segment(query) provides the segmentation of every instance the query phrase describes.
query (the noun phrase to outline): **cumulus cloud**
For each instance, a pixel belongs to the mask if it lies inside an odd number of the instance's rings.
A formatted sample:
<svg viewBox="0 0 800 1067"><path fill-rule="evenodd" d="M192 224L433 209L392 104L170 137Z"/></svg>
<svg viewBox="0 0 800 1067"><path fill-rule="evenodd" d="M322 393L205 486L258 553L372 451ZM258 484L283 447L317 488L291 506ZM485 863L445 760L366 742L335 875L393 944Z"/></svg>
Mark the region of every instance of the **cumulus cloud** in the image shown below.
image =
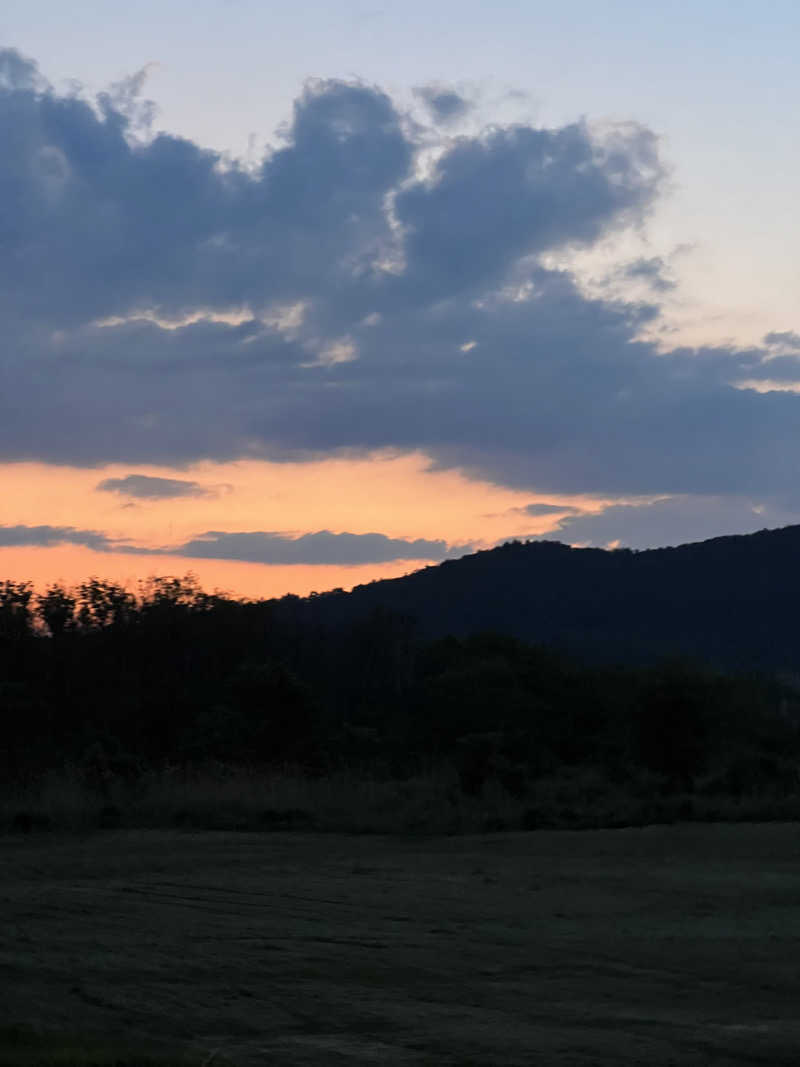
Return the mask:
<svg viewBox="0 0 800 1067"><path fill-rule="evenodd" d="M324 530L295 537L273 532L226 533L219 531L211 531L173 550L175 554L192 557L236 560L269 564L319 564L350 565L387 562L400 559L417 560L440 560L451 554L464 554L470 550L471 545L462 545L449 550L446 541L436 540L391 538L379 533L356 534L348 533L334 533Z"/></svg>
<svg viewBox="0 0 800 1067"><path fill-rule="evenodd" d="M652 132L634 125L603 142L595 139L584 122L553 130L517 126L490 130L478 137L460 137L440 158L432 181L413 183L397 195L394 209L407 231L405 250L409 279L415 286L424 286L428 296L453 296L467 286L496 286L521 258L576 243L590 244L615 226L639 216L651 202L662 174Z"/></svg>
<svg viewBox="0 0 800 1067"><path fill-rule="evenodd" d="M155 477L137 474L132 474L119 478L110 478L102 481L95 487L101 491L112 492L139 499L171 499L183 497L202 497L214 495L214 491L195 481Z"/></svg>
<svg viewBox="0 0 800 1067"><path fill-rule="evenodd" d="M95 103L53 91L22 56L0 51L0 310L4 323L3 388L0 392L0 458L101 465L110 462L171 464L252 456L299 459L385 448L425 450L434 464L535 491L633 494L778 495L795 490L798 446L798 396L736 387L741 382L800 382L794 332L772 333L759 347L661 351L640 337L659 316L658 304L587 297L569 271L549 268L550 258L642 224L664 185L655 134L633 123L599 129L586 120L551 129L522 124L491 127L474 134L417 143L415 127L381 89L358 82L312 81L298 97L281 143L248 169L183 138L137 128L139 78ZM654 258L630 266L657 299L664 288L662 264Z"/></svg>

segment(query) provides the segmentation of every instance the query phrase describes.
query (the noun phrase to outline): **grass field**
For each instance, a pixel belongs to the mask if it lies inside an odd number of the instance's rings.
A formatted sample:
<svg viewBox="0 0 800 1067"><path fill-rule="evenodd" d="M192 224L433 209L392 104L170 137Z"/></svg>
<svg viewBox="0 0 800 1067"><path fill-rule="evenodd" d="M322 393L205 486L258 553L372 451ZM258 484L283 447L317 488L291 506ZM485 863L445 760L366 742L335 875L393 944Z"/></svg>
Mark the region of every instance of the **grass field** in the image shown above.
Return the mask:
<svg viewBox="0 0 800 1067"><path fill-rule="evenodd" d="M81 835L38 834L0 837L2 920L0 924L0 1064L78 1064L172 1062L56 1054L44 1038L39 1051L19 1041L20 1026L51 1034L82 1034L88 1048L108 1044L175 1052L173 1062L255 1064L629 1065L756 1064L793 1067L800 1061L800 825L772 823L433 837L127 830Z"/></svg>

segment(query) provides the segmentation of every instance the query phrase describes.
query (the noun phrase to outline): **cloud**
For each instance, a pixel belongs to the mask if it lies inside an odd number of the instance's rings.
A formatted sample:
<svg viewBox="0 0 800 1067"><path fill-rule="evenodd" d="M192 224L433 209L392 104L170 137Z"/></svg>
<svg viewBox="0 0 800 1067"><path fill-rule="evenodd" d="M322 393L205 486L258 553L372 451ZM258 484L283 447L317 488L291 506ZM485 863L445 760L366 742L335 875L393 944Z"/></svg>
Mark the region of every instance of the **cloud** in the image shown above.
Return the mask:
<svg viewBox="0 0 800 1067"><path fill-rule="evenodd" d="M41 76L35 63L12 48L0 48L0 89L8 91L43 91L46 87L46 83Z"/></svg>
<svg viewBox="0 0 800 1067"><path fill-rule="evenodd" d="M96 486L97 490L117 493L139 499L171 499L183 497L203 497L214 495L213 491L194 481L156 477L134 474L119 478L104 479Z"/></svg>
<svg viewBox="0 0 800 1067"><path fill-rule="evenodd" d="M67 543L84 546L100 552L114 551L114 543L103 534L96 531L78 529L73 527L64 527L45 525L36 526L16 525L14 526L0 526L0 547L12 547L33 546L50 547L55 545Z"/></svg>
<svg viewBox="0 0 800 1067"><path fill-rule="evenodd" d="M663 257L641 257L624 266L621 271L622 277L635 281L642 281L646 283L655 291L662 293L674 290L678 285L668 274L668 265Z"/></svg>
<svg viewBox="0 0 800 1067"><path fill-rule="evenodd" d="M22 56L0 51L0 311L4 324L3 390L0 394L0 458L101 465L111 462L172 464L253 457L297 460L387 448L425 451L435 466L456 468L500 484L544 492L779 499L794 490L799 449L797 395L737 388L735 382L800 384L795 332L770 332L762 346L662 350L642 339L644 327L658 325L664 276L659 257L637 261L627 268L648 284L653 301L589 298L568 268L553 269L552 261L644 224L665 183L657 136L634 122L600 128L587 120L549 129L520 123L430 142L383 90L360 82L312 81L299 96L279 145L247 169L184 138L154 131L150 111L137 109L140 76L96 101L56 93Z"/></svg>
<svg viewBox="0 0 800 1067"><path fill-rule="evenodd" d="M440 560L453 553L463 554L471 550L469 545L458 546L449 550L446 541L435 540L391 538L379 533L358 534L346 533L337 534L324 530L295 537L273 532L226 533L219 531L211 531L173 550L174 554L198 558L226 559L268 564L317 564L350 565L387 562L400 559L417 560Z"/></svg>
<svg viewBox="0 0 800 1067"><path fill-rule="evenodd" d="M771 349L777 349L782 352L795 353L800 354L800 333L792 331L773 331L764 336L764 344Z"/></svg>
<svg viewBox="0 0 800 1067"><path fill-rule="evenodd" d="M576 510L573 506L557 504L533 503L519 509L514 509L531 516L544 516L554 514L572 513Z"/></svg>
<svg viewBox="0 0 800 1067"><path fill-rule="evenodd" d="M388 562L398 560L440 560L472 551L474 546L467 544L450 546L443 540L392 538L380 533L354 534L346 532L336 534L326 530L293 536L277 532L254 531L245 533L209 531L181 545L150 548L132 545L97 531L50 525L34 526L0 526L0 548L27 546L50 547L65 543L84 546L99 552L228 560L280 565L306 564L351 565Z"/></svg>
<svg viewBox="0 0 800 1067"><path fill-rule="evenodd" d="M749 533L795 523L800 519L800 504L787 505L786 501L770 499L755 500L738 496L724 497L689 496L684 495L655 501L649 504L611 506L599 514L570 516L560 523L557 532L546 534L547 538L599 547L616 546L642 549L667 546L699 541L736 532Z"/></svg>
<svg viewBox="0 0 800 1067"><path fill-rule="evenodd" d="M414 88L414 95L424 103L434 120L444 125L457 121L473 109L474 104L452 88L438 85L429 85Z"/></svg>
<svg viewBox="0 0 800 1067"><path fill-rule="evenodd" d="M577 244L590 244L621 223L639 217L651 203L662 176L654 135L644 128L633 125L603 142L595 139L585 123L577 123L555 130L517 126L489 130L479 137L460 137L439 159L432 181L416 182L400 191L395 200L395 212L407 231L405 253L410 281L436 296L452 296L466 286L497 284L520 258Z"/></svg>
<svg viewBox="0 0 800 1067"><path fill-rule="evenodd" d="M0 270L6 305L26 315L43 314L47 322L60 327L146 310L177 317L200 308L284 302L352 269L355 261L377 255L377 244L391 236L383 205L384 195L408 173L412 149L402 132L399 118L386 94L354 84L323 82L310 84L296 104L288 144L267 157L255 176L183 138L160 133L142 141L133 101L141 79L134 78L91 103L80 98L20 87L22 58L1 53L16 72L14 86L0 95L0 134L6 147L0 167L0 202L13 224L3 233L4 257Z"/></svg>

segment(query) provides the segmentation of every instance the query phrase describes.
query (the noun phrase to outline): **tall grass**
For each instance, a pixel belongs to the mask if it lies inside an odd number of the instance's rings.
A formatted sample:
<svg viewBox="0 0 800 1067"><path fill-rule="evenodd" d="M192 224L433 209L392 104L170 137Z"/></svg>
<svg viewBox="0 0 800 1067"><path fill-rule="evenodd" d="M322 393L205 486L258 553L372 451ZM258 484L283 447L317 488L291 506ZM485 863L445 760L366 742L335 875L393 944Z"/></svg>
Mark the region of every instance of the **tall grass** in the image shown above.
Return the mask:
<svg viewBox="0 0 800 1067"><path fill-rule="evenodd" d="M44 775L40 780L0 793L0 826L17 830L54 828L79 831L97 827L166 827L255 830L288 829L364 833L421 832L444 833L483 829L488 822L500 820L510 825L518 813L513 799L496 783L488 783L480 799L462 796L456 773L447 769L429 770L404 780L389 780L345 770L322 777L309 777L292 768L264 771L222 765L173 767L145 773L134 783L114 782L102 793L86 786L79 769L71 767Z"/></svg>
<svg viewBox="0 0 800 1067"><path fill-rule="evenodd" d="M215 764L199 766L173 766L141 774L136 780L112 780L100 790L87 782L79 767L49 772L33 782L0 790L0 830L23 832L51 830L86 831L94 829L179 827L209 830L285 830L358 833L417 833L446 834L545 828L596 828L679 821L760 821L800 819L800 792L788 795L764 789L736 797L705 789L702 779L693 794L665 794L663 780L643 772L621 785L610 780L602 769L590 767L562 768L555 774L538 780L512 795L498 780L489 779L477 796L463 793L456 770L448 765L424 768L406 779L391 778L358 770L343 770L320 777L310 777L293 768L259 770Z"/></svg>

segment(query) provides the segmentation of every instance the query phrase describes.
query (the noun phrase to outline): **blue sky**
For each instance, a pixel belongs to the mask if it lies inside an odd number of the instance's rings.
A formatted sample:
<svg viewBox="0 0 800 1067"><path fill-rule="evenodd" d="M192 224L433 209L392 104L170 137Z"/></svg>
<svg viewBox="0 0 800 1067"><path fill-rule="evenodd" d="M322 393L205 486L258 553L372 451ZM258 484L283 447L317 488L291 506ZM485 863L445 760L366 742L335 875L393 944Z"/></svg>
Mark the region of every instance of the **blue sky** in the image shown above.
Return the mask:
<svg viewBox="0 0 800 1067"><path fill-rule="evenodd" d="M660 544L798 521L800 330L797 296L798 30L796 5L579 3L276 4L225 2L60 5L7 2L0 19L0 69L0 211L6 212L0 298L6 341L0 408L0 461L9 480L15 464L38 489L0 512L0 558L30 566L30 551L98 550L103 564L128 550L132 567L157 554L219 558L264 568L280 561L282 590L292 587L288 561L333 569L316 586L347 584L334 567L396 562L398 568L507 536L561 535L577 543ZM404 507L373 507L377 473L391 469L407 490ZM292 491L303 469L317 486L314 508ZM448 507L435 505L441 478L450 478ZM53 494L55 473L74 493ZM273 488L255 503L258 484Z"/></svg>

